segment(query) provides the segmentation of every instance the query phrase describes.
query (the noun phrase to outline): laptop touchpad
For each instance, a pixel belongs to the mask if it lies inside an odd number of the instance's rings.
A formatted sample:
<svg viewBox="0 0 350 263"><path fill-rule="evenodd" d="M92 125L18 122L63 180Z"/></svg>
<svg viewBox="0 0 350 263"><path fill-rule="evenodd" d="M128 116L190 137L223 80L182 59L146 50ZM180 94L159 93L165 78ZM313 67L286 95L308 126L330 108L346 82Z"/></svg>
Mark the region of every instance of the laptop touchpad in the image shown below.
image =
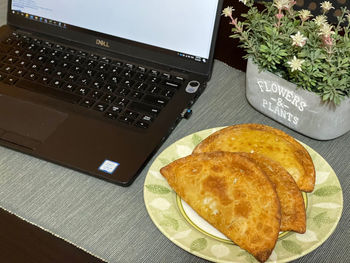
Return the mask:
<svg viewBox="0 0 350 263"><path fill-rule="evenodd" d="M30 148L35 150L35 145L39 144L44 141L49 135L53 133L60 124L67 118L68 114L44 106L38 105L8 96L0 94L0 138L4 140Z"/></svg>

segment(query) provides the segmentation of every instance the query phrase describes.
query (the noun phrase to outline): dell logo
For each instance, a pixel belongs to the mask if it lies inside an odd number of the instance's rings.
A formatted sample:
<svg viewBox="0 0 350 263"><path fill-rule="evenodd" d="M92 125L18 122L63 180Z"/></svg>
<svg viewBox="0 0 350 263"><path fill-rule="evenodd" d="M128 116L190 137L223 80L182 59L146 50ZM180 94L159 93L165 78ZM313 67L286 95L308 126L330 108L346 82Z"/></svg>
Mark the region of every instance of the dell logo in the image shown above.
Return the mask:
<svg viewBox="0 0 350 263"><path fill-rule="evenodd" d="M96 44L100 46L107 47L105 48L110 48L109 43L106 41L98 39L96 39Z"/></svg>

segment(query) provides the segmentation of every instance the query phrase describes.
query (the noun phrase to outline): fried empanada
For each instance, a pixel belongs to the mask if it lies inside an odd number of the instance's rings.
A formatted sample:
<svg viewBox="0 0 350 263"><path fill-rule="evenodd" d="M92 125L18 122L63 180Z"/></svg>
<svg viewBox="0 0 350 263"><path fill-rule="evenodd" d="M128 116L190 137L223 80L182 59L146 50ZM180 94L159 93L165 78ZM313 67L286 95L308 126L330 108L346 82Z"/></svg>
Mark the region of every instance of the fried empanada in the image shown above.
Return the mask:
<svg viewBox="0 0 350 263"><path fill-rule="evenodd" d="M196 153L218 151L243 152L258 153L266 156L280 163L292 176L301 191L312 192L314 188L315 180L315 169L311 157L305 148L293 138L284 132L266 125L256 124L240 124L238 125L230 126L220 130L209 136L196 146L193 152Z"/></svg>
<svg viewBox="0 0 350 263"><path fill-rule="evenodd" d="M250 253L261 262L266 261L274 248L280 231L280 204L273 184L258 165L247 158L237 153L225 152L212 152L208 153L193 154L175 161L164 167L160 171L177 194L195 210L198 214L239 246Z"/></svg>
<svg viewBox="0 0 350 263"><path fill-rule="evenodd" d="M280 231L294 231L300 233L305 233L306 229L306 217L304 200L300 191L294 180L290 174L278 163L274 161L269 158L259 154L253 153L239 153L242 155L249 158L262 168L262 169L272 182L275 186L278 198L279 198L281 209L281 220Z"/></svg>

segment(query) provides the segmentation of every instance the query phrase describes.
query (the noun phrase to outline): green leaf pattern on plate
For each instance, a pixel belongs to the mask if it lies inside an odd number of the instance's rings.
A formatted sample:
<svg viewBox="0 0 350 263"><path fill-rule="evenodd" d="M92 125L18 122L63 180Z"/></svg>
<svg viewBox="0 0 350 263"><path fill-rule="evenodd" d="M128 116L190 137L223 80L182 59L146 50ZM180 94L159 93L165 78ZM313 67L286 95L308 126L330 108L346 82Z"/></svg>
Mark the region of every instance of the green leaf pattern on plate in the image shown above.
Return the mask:
<svg viewBox="0 0 350 263"><path fill-rule="evenodd" d="M314 217L313 216L313 220L318 227L320 228L325 224L330 224L335 222L336 220L331 218L331 217L328 216L327 212L323 212L319 214Z"/></svg>
<svg viewBox="0 0 350 263"><path fill-rule="evenodd" d="M303 250L301 246L296 242L288 240L282 240L281 242L284 249L285 249L289 252L295 254L301 254Z"/></svg>
<svg viewBox="0 0 350 263"><path fill-rule="evenodd" d="M159 158L160 163L161 161L162 166L165 166L169 164L170 162L171 164L171 160L170 160L163 158Z"/></svg>
<svg viewBox="0 0 350 263"><path fill-rule="evenodd" d="M206 238L199 238L195 240L194 240L191 245L190 247L191 251L200 251L206 248L207 247L207 243L208 243Z"/></svg>
<svg viewBox="0 0 350 263"><path fill-rule="evenodd" d="M160 222L160 225L168 227L172 227L174 230L178 230L179 228L179 224L178 220L177 220L174 218L170 216L164 215L164 220Z"/></svg>
<svg viewBox="0 0 350 263"><path fill-rule="evenodd" d="M339 192L340 190L341 192L341 188L340 188L336 186L327 186L316 190L313 194L317 196L330 196L335 194Z"/></svg>
<svg viewBox="0 0 350 263"><path fill-rule="evenodd" d="M237 246L219 241L210 237L194 228L184 217L177 206L176 195L167 182L161 175L159 171L162 167L179 158L190 153L197 144L209 135L221 128L215 128L198 132L187 136L183 138L171 145L158 155L152 164L146 177L144 187L144 199L147 210L152 220L162 233L177 245L187 251L205 259L215 262L229 263L230 262L258 262L249 253L241 249ZM307 221L307 232L303 234L291 233L278 240L274 250L270 258L267 262L276 262L280 263L292 261L312 251L322 244L331 234L334 230L341 216L343 204L343 199L341 187L337 178L334 172L328 163L315 151L302 143L309 152L314 162L317 174L315 188L313 192L308 194Z"/></svg>
<svg viewBox="0 0 350 263"><path fill-rule="evenodd" d="M146 185L147 190L155 194L167 194L171 192L172 191L168 188L164 186L155 184L150 184L152 185Z"/></svg>
<svg viewBox="0 0 350 263"><path fill-rule="evenodd" d="M192 138L192 142L193 146L197 146L203 139L202 137L196 134L193 134Z"/></svg>

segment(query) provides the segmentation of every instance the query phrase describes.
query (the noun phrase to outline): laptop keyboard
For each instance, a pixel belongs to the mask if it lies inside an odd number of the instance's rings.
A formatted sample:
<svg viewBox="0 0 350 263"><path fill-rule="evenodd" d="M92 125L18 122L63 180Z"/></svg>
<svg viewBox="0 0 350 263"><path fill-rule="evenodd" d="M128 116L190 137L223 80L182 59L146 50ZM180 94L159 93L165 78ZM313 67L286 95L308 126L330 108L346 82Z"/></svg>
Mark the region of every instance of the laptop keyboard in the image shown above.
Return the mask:
<svg viewBox="0 0 350 263"><path fill-rule="evenodd" d="M76 104L88 110L97 112L104 118L142 128L148 128L160 113L162 109L174 95L179 88L184 85L185 81L182 77L171 75L167 73L137 65L120 61L79 50L74 49L61 45L15 33L13 33L10 37L0 43L0 81L10 85L51 96L67 102Z"/></svg>

